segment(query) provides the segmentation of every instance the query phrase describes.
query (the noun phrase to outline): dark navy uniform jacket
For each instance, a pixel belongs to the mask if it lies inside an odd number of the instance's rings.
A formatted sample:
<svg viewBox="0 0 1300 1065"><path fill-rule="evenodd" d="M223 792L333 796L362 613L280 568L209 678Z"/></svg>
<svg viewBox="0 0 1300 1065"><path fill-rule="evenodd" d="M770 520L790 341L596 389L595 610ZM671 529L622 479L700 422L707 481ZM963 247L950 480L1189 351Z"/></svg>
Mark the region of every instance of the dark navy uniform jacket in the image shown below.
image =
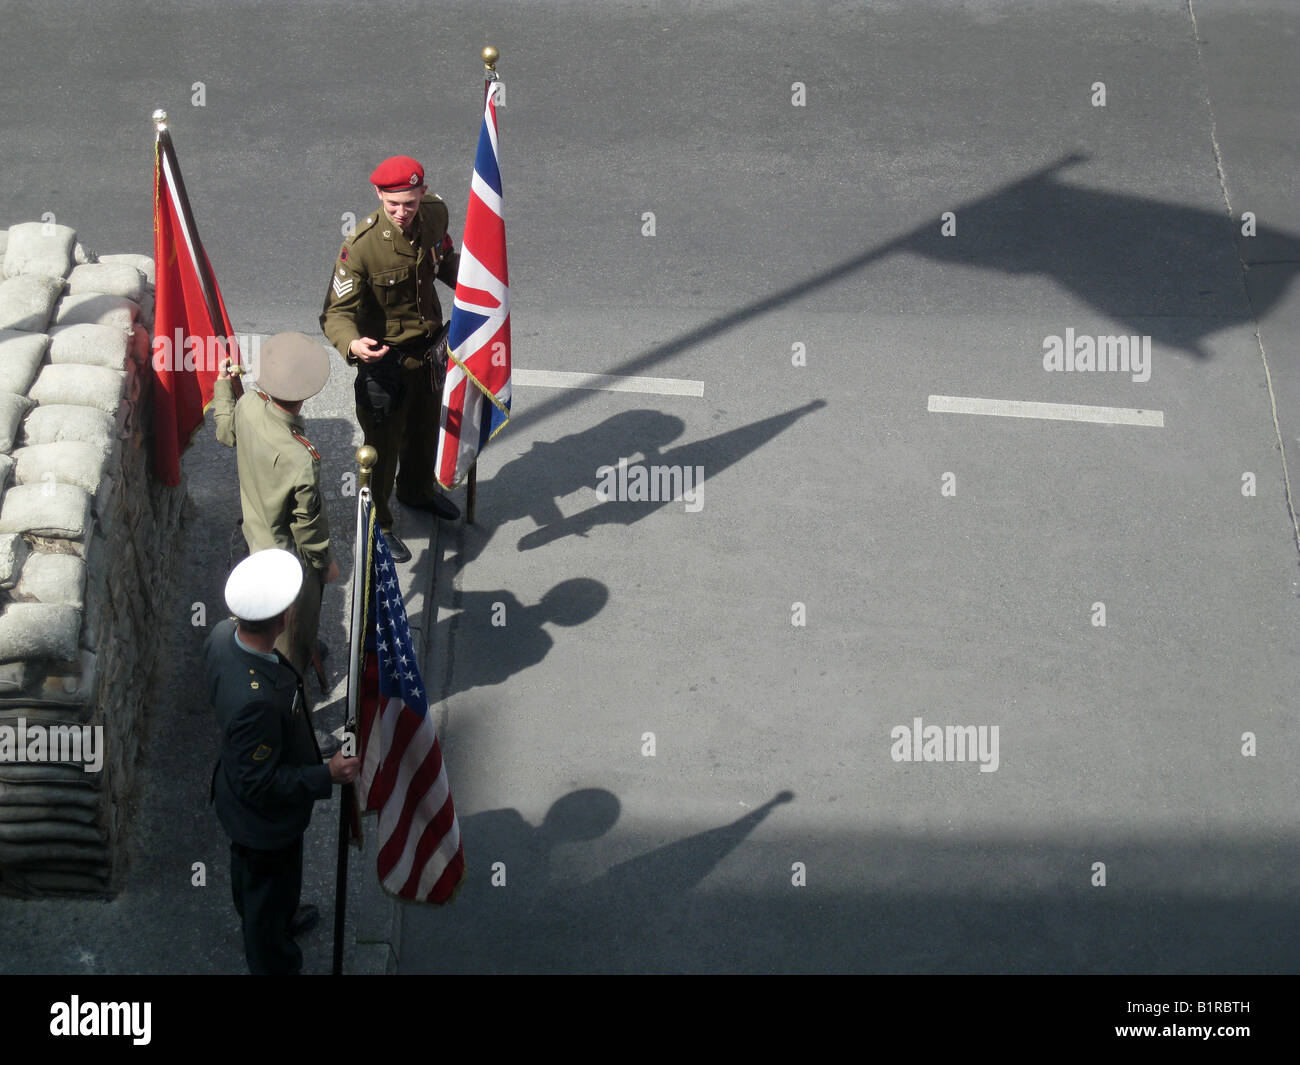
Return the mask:
<svg viewBox="0 0 1300 1065"><path fill-rule="evenodd" d="M329 798L332 784L327 765L323 764L301 688L301 677L278 651L276 663L240 647L235 639L236 622L227 618L216 626L204 646L207 688L222 735L221 752L212 783L212 797L219 820L234 842L257 849L277 849L295 844L308 827L314 800Z"/></svg>

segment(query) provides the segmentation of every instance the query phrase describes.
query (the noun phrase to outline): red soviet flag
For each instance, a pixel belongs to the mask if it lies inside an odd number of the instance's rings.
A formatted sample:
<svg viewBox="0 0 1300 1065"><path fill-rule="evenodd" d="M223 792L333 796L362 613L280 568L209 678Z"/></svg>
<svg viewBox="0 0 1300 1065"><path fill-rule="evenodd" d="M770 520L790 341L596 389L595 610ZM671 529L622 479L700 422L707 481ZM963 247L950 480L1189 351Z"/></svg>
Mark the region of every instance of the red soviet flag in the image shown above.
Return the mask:
<svg viewBox="0 0 1300 1065"><path fill-rule="evenodd" d="M154 223L156 276L154 331L152 350L154 421L154 464L157 477L170 487L180 484L180 457L203 421L205 408L211 402L220 361L228 356L238 365L241 359L223 300L199 238L168 129L158 128L155 158Z"/></svg>

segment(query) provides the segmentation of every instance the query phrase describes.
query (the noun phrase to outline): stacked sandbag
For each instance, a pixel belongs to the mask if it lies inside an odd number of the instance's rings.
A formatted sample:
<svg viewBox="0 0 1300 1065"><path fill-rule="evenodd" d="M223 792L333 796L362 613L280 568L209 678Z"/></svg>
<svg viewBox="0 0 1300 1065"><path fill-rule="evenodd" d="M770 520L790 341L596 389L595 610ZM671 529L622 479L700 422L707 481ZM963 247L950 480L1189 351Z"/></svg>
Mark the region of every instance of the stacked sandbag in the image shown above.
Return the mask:
<svg viewBox="0 0 1300 1065"><path fill-rule="evenodd" d="M159 618L168 563L181 515L185 487L166 489L152 475L150 460L151 398L149 356L153 303L153 263L146 256L95 256L77 244L74 230L54 223L24 223L0 234L0 668L0 891L21 894L109 894L118 888L140 730L154 676Z"/></svg>

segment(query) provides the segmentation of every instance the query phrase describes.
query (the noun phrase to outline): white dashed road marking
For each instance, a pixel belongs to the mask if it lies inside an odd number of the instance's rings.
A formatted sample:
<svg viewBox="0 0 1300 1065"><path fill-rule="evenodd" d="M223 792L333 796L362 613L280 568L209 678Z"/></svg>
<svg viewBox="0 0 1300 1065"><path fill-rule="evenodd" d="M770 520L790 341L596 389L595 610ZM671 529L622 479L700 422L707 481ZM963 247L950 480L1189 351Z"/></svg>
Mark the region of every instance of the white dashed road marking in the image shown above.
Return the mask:
<svg viewBox="0 0 1300 1065"><path fill-rule="evenodd" d="M1152 410L980 398L930 395L928 401L927 411L939 413L954 413L1086 422L1090 423L1155 427L1164 427L1164 411Z"/></svg>
<svg viewBox="0 0 1300 1065"><path fill-rule="evenodd" d="M579 389L702 397L704 393L704 382L686 379L622 376L599 374L536 370L512 368L512 384L525 386Z"/></svg>

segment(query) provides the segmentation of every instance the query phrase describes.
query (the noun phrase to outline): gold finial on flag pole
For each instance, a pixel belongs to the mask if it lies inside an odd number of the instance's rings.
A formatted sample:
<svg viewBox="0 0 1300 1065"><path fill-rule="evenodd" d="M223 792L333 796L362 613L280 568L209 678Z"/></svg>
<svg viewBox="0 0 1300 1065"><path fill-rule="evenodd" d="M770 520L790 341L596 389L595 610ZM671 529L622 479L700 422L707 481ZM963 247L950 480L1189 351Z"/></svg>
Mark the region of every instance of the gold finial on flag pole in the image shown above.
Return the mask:
<svg viewBox="0 0 1300 1065"><path fill-rule="evenodd" d="M498 76L495 69L499 56L499 51L494 47L489 45L484 47L481 51L481 57L484 63L485 70L484 75L486 80L497 80Z"/></svg>
<svg viewBox="0 0 1300 1065"><path fill-rule="evenodd" d="M364 445L356 451L355 458L360 468L358 488L369 489L373 469L378 461L378 452L373 446Z"/></svg>
<svg viewBox="0 0 1300 1065"><path fill-rule="evenodd" d="M163 132L167 127L167 112L162 109L157 109L153 111L151 118L155 122L157 132Z"/></svg>

